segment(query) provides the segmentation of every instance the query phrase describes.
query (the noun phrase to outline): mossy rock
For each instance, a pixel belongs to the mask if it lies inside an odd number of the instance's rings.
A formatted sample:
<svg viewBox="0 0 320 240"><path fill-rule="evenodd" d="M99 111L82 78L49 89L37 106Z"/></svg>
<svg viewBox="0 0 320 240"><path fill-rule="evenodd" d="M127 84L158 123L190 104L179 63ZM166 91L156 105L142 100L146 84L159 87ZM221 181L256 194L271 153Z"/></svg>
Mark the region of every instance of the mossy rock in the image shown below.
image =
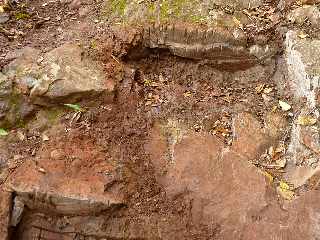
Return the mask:
<svg viewBox="0 0 320 240"><path fill-rule="evenodd" d="M172 23L177 21L181 21L191 23L196 23L211 24L213 20L212 17L212 11L217 10L222 10L230 12L239 11L248 8L252 8L260 6L263 4L263 0L183 0L164 0L160 1L142 0L107 0L104 9L104 15L110 20L114 22L118 22L134 24L142 24L155 22L162 23Z"/></svg>
<svg viewBox="0 0 320 240"><path fill-rule="evenodd" d="M204 59L208 60L211 64L216 65L222 68L232 70L244 69L252 66L262 61L265 57L269 57L277 52L273 46L258 46L252 49L259 49L260 58L250 51L250 46L255 44L248 41L246 32L243 29L243 24L247 24L251 21L246 15L242 13L242 9L259 6L264 2L259 0L249 0L245 1L235 0L220 1L176 0L164 0L160 1L142 0L107 0L103 15L108 20L111 25L118 26L126 33L128 28L142 29L141 38L141 45L145 48L152 48L167 49L174 55L186 58L199 60ZM267 49L268 52L263 52Z"/></svg>

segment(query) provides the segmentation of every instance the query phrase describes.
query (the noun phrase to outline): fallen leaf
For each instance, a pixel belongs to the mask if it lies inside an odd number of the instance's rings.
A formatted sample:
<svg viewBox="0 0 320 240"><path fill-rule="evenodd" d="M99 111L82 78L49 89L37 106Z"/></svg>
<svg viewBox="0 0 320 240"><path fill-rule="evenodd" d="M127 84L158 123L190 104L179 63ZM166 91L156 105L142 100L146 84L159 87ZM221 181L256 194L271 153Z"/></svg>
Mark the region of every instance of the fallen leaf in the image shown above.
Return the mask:
<svg viewBox="0 0 320 240"><path fill-rule="evenodd" d="M281 180L279 184L279 187L282 189L286 190L290 190L291 189L289 185L289 184L282 180Z"/></svg>
<svg viewBox="0 0 320 240"><path fill-rule="evenodd" d="M17 136L20 141L24 141L25 140L25 136L23 132L21 131L17 131Z"/></svg>
<svg viewBox="0 0 320 240"><path fill-rule="evenodd" d="M144 85L145 86L151 86L152 82L152 81L148 79L144 79L144 83L143 81Z"/></svg>
<svg viewBox="0 0 320 240"><path fill-rule="evenodd" d="M291 105L290 105L287 103L283 101L279 100L279 104L281 108L283 111L287 111L291 109Z"/></svg>
<svg viewBox="0 0 320 240"><path fill-rule="evenodd" d="M280 169L285 167L287 162L288 161L284 158L277 160L275 166L277 169Z"/></svg>
<svg viewBox="0 0 320 240"><path fill-rule="evenodd" d="M264 90L265 84L259 84L255 89L257 93L260 93Z"/></svg>
<svg viewBox="0 0 320 240"><path fill-rule="evenodd" d="M183 97L188 97L192 96L192 93L190 91L186 91L183 95L185 96Z"/></svg>
<svg viewBox="0 0 320 240"><path fill-rule="evenodd" d="M278 192L280 195L282 197L287 200L292 200L294 197L294 192L290 190L284 189L279 186L277 188Z"/></svg>
<svg viewBox="0 0 320 240"><path fill-rule="evenodd" d="M273 90L273 88L271 87L267 87L269 88L266 88L262 91L266 94L268 94L272 92Z"/></svg>
<svg viewBox="0 0 320 240"><path fill-rule="evenodd" d="M64 106L68 107L76 111L80 112L85 111L77 104L64 104Z"/></svg>
<svg viewBox="0 0 320 240"><path fill-rule="evenodd" d="M317 120L317 119L311 116L299 116L297 120L297 124L305 126L310 126L316 124Z"/></svg>
<svg viewBox="0 0 320 240"><path fill-rule="evenodd" d="M266 171L261 172L266 176L271 183L273 182L274 178L271 174Z"/></svg>
<svg viewBox="0 0 320 240"><path fill-rule="evenodd" d="M44 169L40 167L39 166L38 171L45 174L46 173L45 169Z"/></svg>
<svg viewBox="0 0 320 240"><path fill-rule="evenodd" d="M303 32L300 32L298 35L299 38L304 39L308 37L309 37L309 35Z"/></svg>
<svg viewBox="0 0 320 240"><path fill-rule="evenodd" d="M1 128L0 129L0 136L7 136L8 134L8 133L5 129Z"/></svg>
<svg viewBox="0 0 320 240"><path fill-rule="evenodd" d="M233 20L237 27L241 28L242 30L243 26L240 21L241 20L239 20L235 17L233 17Z"/></svg>
<svg viewBox="0 0 320 240"><path fill-rule="evenodd" d="M0 13L3 13L4 11L4 7L0 5Z"/></svg>
<svg viewBox="0 0 320 240"><path fill-rule="evenodd" d="M49 137L45 134L42 135L42 140L45 141L49 141Z"/></svg>

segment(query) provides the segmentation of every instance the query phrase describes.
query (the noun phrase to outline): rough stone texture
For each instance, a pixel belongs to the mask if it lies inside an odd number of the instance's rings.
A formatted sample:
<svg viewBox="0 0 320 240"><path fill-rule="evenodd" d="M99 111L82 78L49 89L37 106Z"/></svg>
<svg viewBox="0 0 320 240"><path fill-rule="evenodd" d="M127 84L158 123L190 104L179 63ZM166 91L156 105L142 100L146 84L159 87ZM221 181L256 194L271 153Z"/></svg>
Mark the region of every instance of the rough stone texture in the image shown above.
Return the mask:
<svg viewBox="0 0 320 240"><path fill-rule="evenodd" d="M61 143L56 143L54 150L70 154L74 159L71 164L67 156L60 154L52 154L48 151L40 152L38 161L26 161L20 166L15 171L6 183L7 188L14 192L19 198L28 208L42 211L68 215L87 215L98 214L105 210L108 210L120 207L124 204L123 197L118 191L116 185L110 190L104 187L114 181L110 176L105 174L112 169L105 161L102 154L95 150L90 142L69 142L61 141Z"/></svg>
<svg viewBox="0 0 320 240"><path fill-rule="evenodd" d="M316 118L320 115L316 108L317 104L317 90L319 86L320 66L319 67L320 53L320 41L317 39L302 39L298 37L298 32L290 31L286 35L286 58L288 69L288 84L293 92L293 96L297 101L306 99L306 103L300 111L301 116L306 116L312 113ZM296 187L303 185L312 175L316 173L318 168L319 148L319 131L317 126L302 126L296 123L292 125L291 140L289 146L288 153L291 157L289 162L286 176L289 181L294 182ZM301 166L297 168L296 165Z"/></svg>
<svg viewBox="0 0 320 240"><path fill-rule="evenodd" d="M24 240L31 240L36 239L40 235L46 239L61 239L65 240L82 239L124 239L132 240L137 239L157 239L170 240L175 238L184 239L190 239L185 235L186 228L187 223L177 217L171 218L168 216L162 217L156 214L151 214L151 216L137 215L136 214L134 223L129 217L116 217L110 218L107 216L84 216L58 217L52 218L39 214L26 214L22 222L24 231L19 232L18 237Z"/></svg>
<svg viewBox="0 0 320 240"><path fill-rule="evenodd" d="M229 240L234 239L256 239L283 239L317 239L320 225L318 212L319 192L309 192L293 201L280 204L275 196L275 190L267 183L262 174L257 172L256 168L248 164L245 158L237 153L225 147L215 137L204 134L190 132L186 130L180 131L180 135L175 141L171 141L165 126L155 125L146 148L149 153L154 164L157 175L157 179L164 187L169 197L174 199L183 198L192 200L191 212L193 220L202 224L219 225L219 232L213 239Z"/></svg>
<svg viewBox="0 0 320 240"><path fill-rule="evenodd" d="M243 68L247 68L276 54L278 50L278 46L265 43L261 45L251 44L252 46L248 48L247 37L241 26L251 21L241 10L237 11L233 14L227 14L221 8L228 6L231 10L233 7L242 9L246 6L258 6L263 3L259 1L229 1L225 3L224 1L165 1L159 5L159 2L149 2L139 3L135 1L107 1L106 14L109 21L116 22L121 22L125 25L135 26L143 28L143 36L142 45L148 48L155 48L168 49L173 54L181 57L195 59L206 59L213 65L232 70Z"/></svg>
<svg viewBox="0 0 320 240"><path fill-rule="evenodd" d="M292 31L288 31L286 35L286 39L285 43L286 47L286 59L288 66L288 71L290 82L290 86L294 94L294 97L299 98L305 97L307 99L310 109L316 106L316 90L319 86L320 64L320 40L316 39L302 39L298 37L298 32Z"/></svg>
<svg viewBox="0 0 320 240"><path fill-rule="evenodd" d="M8 240L9 226L10 217L11 201L11 193L6 191L1 188L0 189L0 240Z"/></svg>
<svg viewBox="0 0 320 240"><path fill-rule="evenodd" d="M5 67L4 72L10 79L14 79L20 92L29 95L33 102L40 105L45 105L52 102L73 102L78 100L85 96L93 97L104 92L113 92L113 87L111 90L102 67L95 62L87 59L83 61L81 48L73 44L65 44L41 56L38 50L29 48L25 49L21 55L11 63Z"/></svg>
<svg viewBox="0 0 320 240"><path fill-rule="evenodd" d="M272 145L274 141L266 132L266 131L256 118L254 118L251 114L247 113L240 113L234 117L233 122L233 133L234 133L232 149L239 154L244 156L250 160L253 160L259 158L261 154L265 152Z"/></svg>
<svg viewBox="0 0 320 240"><path fill-rule="evenodd" d="M32 106L27 98L21 94L13 90L13 84L12 80L5 75L0 72L0 127L9 127L15 124L19 124L22 120L30 115L34 111L34 107Z"/></svg>
<svg viewBox="0 0 320 240"><path fill-rule="evenodd" d="M3 121L6 115L10 108L10 96L12 92L12 83L5 75L0 72L0 121Z"/></svg>
<svg viewBox="0 0 320 240"><path fill-rule="evenodd" d="M289 21L296 24L301 25L306 22L306 20L310 21L312 27L319 27L320 13L319 8L318 10L317 6L304 5L304 6L297 8L291 11L287 16L288 21Z"/></svg>
<svg viewBox="0 0 320 240"><path fill-rule="evenodd" d="M153 131L150 143L145 147L151 156L157 175L157 180L162 184L166 191L168 196L173 199L187 197L192 199L192 217L195 222L212 225L219 224L221 230L219 235L221 239L233 239L237 237L243 226L250 223L253 216L267 205L266 194L267 190L267 182L265 178L256 168L252 166L242 157L236 153L228 149L224 148L223 144L214 136L189 132L181 132L181 136L177 137L175 141L168 141L160 128L156 127Z"/></svg>

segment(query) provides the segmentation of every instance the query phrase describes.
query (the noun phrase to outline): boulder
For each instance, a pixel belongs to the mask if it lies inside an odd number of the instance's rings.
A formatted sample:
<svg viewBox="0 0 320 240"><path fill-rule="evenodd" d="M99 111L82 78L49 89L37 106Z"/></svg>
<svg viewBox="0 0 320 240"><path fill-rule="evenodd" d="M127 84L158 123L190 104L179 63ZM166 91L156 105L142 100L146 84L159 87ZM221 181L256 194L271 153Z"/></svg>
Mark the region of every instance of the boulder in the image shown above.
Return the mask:
<svg viewBox="0 0 320 240"><path fill-rule="evenodd" d="M7 66L5 67L4 72L10 79L14 79L16 85L19 91L30 97L33 103L40 105L46 105L52 103L69 103L77 101L84 97L94 97L102 93L110 93L114 90L109 83L101 65L87 58L83 59L82 56L83 52L80 47L74 44L65 44L42 55L38 50L29 48L24 49L23 53Z"/></svg>
<svg viewBox="0 0 320 240"><path fill-rule="evenodd" d="M16 124L20 124L24 119L33 113L34 108L28 99L24 96L13 89L13 83L11 79L7 76L0 72L0 127L9 127Z"/></svg>
<svg viewBox="0 0 320 240"><path fill-rule="evenodd" d="M304 6L295 9L290 12L287 16L288 21L292 23L294 23L300 25L304 24L306 21L306 20L310 21L312 27L319 27L320 13L319 8L318 10L317 6L311 5L302 5Z"/></svg>

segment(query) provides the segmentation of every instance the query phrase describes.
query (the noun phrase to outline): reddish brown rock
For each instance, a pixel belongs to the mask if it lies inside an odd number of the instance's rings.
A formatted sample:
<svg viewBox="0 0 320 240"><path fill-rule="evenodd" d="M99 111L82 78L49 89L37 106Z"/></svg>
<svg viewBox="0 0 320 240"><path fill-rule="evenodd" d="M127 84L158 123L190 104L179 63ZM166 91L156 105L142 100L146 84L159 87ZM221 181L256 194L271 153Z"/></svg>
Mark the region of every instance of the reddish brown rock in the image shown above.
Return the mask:
<svg viewBox="0 0 320 240"><path fill-rule="evenodd" d="M320 217L319 204L320 196L318 191L311 191L300 197L292 202L287 203L286 210L275 204L264 209L260 214L259 218L256 219L255 223L245 228L243 232L243 239L252 240L256 239L271 240L275 239L288 240L286 239L295 240L299 240L304 239L308 240L319 239L320 235L319 231L320 223Z"/></svg>
<svg viewBox="0 0 320 240"><path fill-rule="evenodd" d="M52 142L51 148L65 153L56 159L52 159L51 154L50 147L44 145L44 149L39 153L37 162L30 160L18 167L6 185L31 209L35 209L39 210L43 209L53 212L66 215L73 214L81 215L94 214L116 207L122 206L124 202L122 195L118 192L116 184L111 183L115 180L108 175L113 171L113 166L104 159L104 153L100 152L90 141L83 140L75 138L53 143ZM106 190L108 184L112 186Z"/></svg>
<svg viewBox="0 0 320 240"><path fill-rule="evenodd" d="M262 127L258 120L254 118L251 114L247 113L241 113L234 117L233 124L234 138L233 143L232 150L243 156L249 160L252 160L260 157L260 155L266 151L272 144L273 141L270 137Z"/></svg>
<svg viewBox="0 0 320 240"><path fill-rule="evenodd" d="M0 240L8 240L8 234L10 217L11 201L11 197L12 199L11 193L0 188Z"/></svg>
<svg viewBox="0 0 320 240"><path fill-rule="evenodd" d="M168 160L165 156L170 156L169 152L171 148L166 143L165 136L161 135L161 131L155 130L151 143L148 149L157 172L157 179L164 187L168 196L173 199L181 198L186 198L191 199L192 203L191 213L194 222L210 225L218 224L221 228L219 235L221 239L236 239L242 228L247 224L251 223L251 219L268 205L266 197L267 183L265 178L255 167L251 165L241 156L236 153L225 148L223 144L214 136L197 133L184 133L172 148L172 158ZM155 147L160 145L160 149ZM156 131L159 135L155 135Z"/></svg>

